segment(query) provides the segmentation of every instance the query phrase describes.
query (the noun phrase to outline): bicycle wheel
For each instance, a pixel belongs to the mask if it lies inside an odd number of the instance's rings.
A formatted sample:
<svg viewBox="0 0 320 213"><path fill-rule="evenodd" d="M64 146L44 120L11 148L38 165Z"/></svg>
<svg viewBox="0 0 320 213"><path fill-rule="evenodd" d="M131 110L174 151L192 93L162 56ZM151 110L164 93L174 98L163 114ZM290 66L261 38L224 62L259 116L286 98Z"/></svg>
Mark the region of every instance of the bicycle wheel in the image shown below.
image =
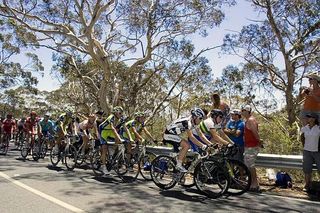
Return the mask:
<svg viewBox="0 0 320 213"><path fill-rule="evenodd" d="M40 159L40 154L41 146L40 141L36 141L33 147L32 154L32 158L36 161L38 161L39 157Z"/></svg>
<svg viewBox="0 0 320 213"><path fill-rule="evenodd" d="M159 188L164 189L168 189L172 188L176 185L177 181L177 174L179 173L175 168L176 164L176 160L172 157L163 155L159 155L152 161L151 166L151 176L152 180Z"/></svg>
<svg viewBox="0 0 320 213"><path fill-rule="evenodd" d="M21 155L23 159L27 159L26 158L29 152L30 148L30 146L28 142L25 142L22 147L21 150Z"/></svg>
<svg viewBox="0 0 320 213"><path fill-rule="evenodd" d="M9 137L7 136L6 135L2 144L0 144L0 152L2 155L6 155L8 151L9 143Z"/></svg>
<svg viewBox="0 0 320 213"><path fill-rule="evenodd" d="M76 148L72 145L68 145L67 147L66 145L65 152L65 163L68 170L71 171L75 168L76 164L77 152Z"/></svg>
<svg viewBox="0 0 320 213"><path fill-rule="evenodd" d="M141 157L139 165L139 170L141 175L145 180L150 181L152 180L151 175L151 162L156 158L156 154L152 153L153 152L146 151L145 155Z"/></svg>
<svg viewBox="0 0 320 213"><path fill-rule="evenodd" d="M52 164L54 167L57 166L61 158L60 155L60 151L55 149L56 148L52 148L50 152L50 160Z"/></svg>
<svg viewBox="0 0 320 213"><path fill-rule="evenodd" d="M41 143L40 154L40 158L44 159L48 150L48 148L47 141L43 141L45 142Z"/></svg>
<svg viewBox="0 0 320 213"><path fill-rule="evenodd" d="M98 176L102 176L103 174L101 170L100 169L102 165L101 159L101 155L100 150L94 150L90 158L90 164L93 171L94 175Z"/></svg>
<svg viewBox="0 0 320 213"><path fill-rule="evenodd" d="M194 174L194 181L198 190L202 192L205 195L210 198L217 198L221 196L228 189L229 183L229 176L223 168L215 161L206 159L202 161L196 166Z"/></svg>
<svg viewBox="0 0 320 213"><path fill-rule="evenodd" d="M115 163L114 162L113 168L118 175L121 176L125 175L128 171L128 165L126 161L127 161L125 156L121 153L119 153L116 155L116 159L114 159Z"/></svg>
<svg viewBox="0 0 320 213"><path fill-rule="evenodd" d="M129 155L125 154L125 164L123 167L123 171L125 168L126 172L121 176L123 177L125 181L129 181L131 182L135 180L136 180L139 174L140 169L139 164L140 166L140 160L138 154L139 153L136 153L130 156L132 157L130 159Z"/></svg>
<svg viewBox="0 0 320 213"><path fill-rule="evenodd" d="M227 165L230 177L230 185L227 192L228 193L232 195L240 195L248 191L250 187L251 183L251 175L250 171L247 166L243 163L237 160L231 159L227 159Z"/></svg>

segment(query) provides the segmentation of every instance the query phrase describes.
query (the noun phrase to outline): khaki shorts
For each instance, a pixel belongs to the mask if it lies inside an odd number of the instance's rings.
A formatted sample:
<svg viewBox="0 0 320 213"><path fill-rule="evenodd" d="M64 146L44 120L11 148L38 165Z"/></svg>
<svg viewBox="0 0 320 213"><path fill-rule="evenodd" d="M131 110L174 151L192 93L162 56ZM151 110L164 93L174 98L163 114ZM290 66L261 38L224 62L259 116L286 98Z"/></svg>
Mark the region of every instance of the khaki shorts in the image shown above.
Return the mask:
<svg viewBox="0 0 320 213"><path fill-rule="evenodd" d="M259 147L248 147L250 148L245 148L244 155L244 162L247 166L249 168L254 168L258 153L259 153Z"/></svg>

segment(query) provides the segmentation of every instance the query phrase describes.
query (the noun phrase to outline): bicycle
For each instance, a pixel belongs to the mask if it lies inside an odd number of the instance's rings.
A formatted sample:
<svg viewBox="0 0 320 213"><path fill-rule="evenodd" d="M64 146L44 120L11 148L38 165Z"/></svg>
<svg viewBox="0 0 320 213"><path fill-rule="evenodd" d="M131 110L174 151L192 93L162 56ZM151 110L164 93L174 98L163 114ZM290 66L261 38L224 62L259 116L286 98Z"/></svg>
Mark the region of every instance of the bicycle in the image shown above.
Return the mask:
<svg viewBox="0 0 320 213"><path fill-rule="evenodd" d="M176 167L177 162L176 158L177 156L174 157L165 155L160 155L155 158L152 162L151 169L151 176L153 181L159 188L167 190L172 188L179 182L189 174L193 176L194 183L199 191L203 194L210 198L217 198L223 195L228 188L229 184L229 177L217 162L209 159L209 151L203 153L204 155L198 153L194 153L194 158L188 169L186 173L180 172Z"/></svg>
<svg viewBox="0 0 320 213"><path fill-rule="evenodd" d="M32 153L36 153L36 150L34 150L34 144L39 140L36 138L37 134L30 134L30 142L26 140L24 142L21 148L21 155L24 160L25 160L27 156L28 156L31 152L33 157L35 155Z"/></svg>
<svg viewBox="0 0 320 213"><path fill-rule="evenodd" d="M22 147L25 142L25 136L23 131L19 131L16 136L15 141L15 145L16 149L21 151Z"/></svg>
<svg viewBox="0 0 320 213"><path fill-rule="evenodd" d="M60 145L58 149L52 148L50 152L50 160L53 166L56 167L60 161L61 160L66 166L69 171L71 171L75 168L76 164L77 149L76 149L74 145L73 145L76 140L76 137L71 135L66 135L65 139L63 140L65 144L64 148Z"/></svg>
<svg viewBox="0 0 320 213"><path fill-rule="evenodd" d="M213 155L210 156L210 159L216 161L220 166L224 168L225 172L229 174L230 180L230 184L227 191L225 192L231 195L239 195L243 194L249 190L250 189L251 181L251 175L250 171L246 165L242 162L238 160L232 158L238 151L238 147L234 146L235 147L225 147L221 148L219 152L217 154Z"/></svg>
<svg viewBox="0 0 320 213"><path fill-rule="evenodd" d="M87 163L85 164L90 164L90 160L92 155L94 151L99 149L100 145L100 141L95 139L90 139L87 146L88 146L86 149L84 154L82 154L82 149L84 145L83 143L75 143L74 146L76 147L77 151L76 166L80 166L85 162Z"/></svg>
<svg viewBox="0 0 320 213"><path fill-rule="evenodd" d="M6 155L8 151L10 139L11 134L9 133L5 133L3 134L2 143L0 145L0 154L2 155Z"/></svg>
<svg viewBox="0 0 320 213"><path fill-rule="evenodd" d="M120 178L121 177L128 171L128 165L126 164L125 153L125 148L124 144L115 144L115 142L107 142L107 152L106 167L108 171L114 170ZM103 176L103 173L101 169L102 164L101 157L101 150L94 150L94 151L90 159L91 168L92 168L94 175L99 176Z"/></svg>
<svg viewBox="0 0 320 213"><path fill-rule="evenodd" d="M53 140L52 136L48 133L48 134L44 136L39 140L39 139L35 141L33 154L32 156L35 161L36 161L41 158L44 159L48 150L48 144Z"/></svg>

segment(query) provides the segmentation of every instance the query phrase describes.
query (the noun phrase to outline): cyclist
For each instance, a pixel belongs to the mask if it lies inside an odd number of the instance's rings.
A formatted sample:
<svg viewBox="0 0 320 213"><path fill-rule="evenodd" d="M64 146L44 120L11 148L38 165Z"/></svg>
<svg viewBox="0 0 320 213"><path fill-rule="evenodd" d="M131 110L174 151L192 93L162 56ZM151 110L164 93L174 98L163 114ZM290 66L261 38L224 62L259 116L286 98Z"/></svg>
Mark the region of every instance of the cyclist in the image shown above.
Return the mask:
<svg viewBox="0 0 320 213"><path fill-rule="evenodd" d="M52 139L53 134L54 136L54 124L50 119L50 114L48 113L46 113L39 123L40 129L39 131L41 136L49 136L50 142ZM52 144L50 144L50 148L52 148Z"/></svg>
<svg viewBox="0 0 320 213"><path fill-rule="evenodd" d="M183 162L188 151L190 147L188 140L189 138L195 145L200 146L202 150L206 150L211 143L208 139L206 139L199 129L199 124L206 116L202 109L198 108L193 108L190 113L190 116L173 121L170 125L167 126L163 136L163 142L164 144L168 143L174 146L174 152L179 152L177 163L177 168L182 172L188 172L182 165L182 161ZM205 144L201 142L195 137L193 133L194 131L198 132L200 137ZM187 133L187 138L182 134ZM178 149L179 146L181 146L181 150Z"/></svg>
<svg viewBox="0 0 320 213"><path fill-rule="evenodd" d="M121 143L123 141L118 133L121 127L124 125L124 127L125 131L129 132L125 126L125 120L123 116L123 108L119 106L117 106L112 110L112 114L108 116L106 120L102 122L99 126L99 134L101 145L101 155L102 167L102 171L104 175L108 175L109 173L106 167L107 149L107 141L110 142L114 142L117 144ZM130 133L128 133L130 141L131 143L132 139Z"/></svg>
<svg viewBox="0 0 320 213"><path fill-rule="evenodd" d="M10 140L12 135L16 129L16 124L11 113L8 113L6 117L7 118L3 120L2 125L3 132L3 136L9 137L8 139Z"/></svg>
<svg viewBox="0 0 320 213"><path fill-rule="evenodd" d="M31 136L39 135L39 131L38 131L40 127L39 126L39 118L37 117L37 113L34 111L33 110L30 114L30 117L27 118L25 122L24 127L26 135L26 140L29 142L31 142L30 145L32 148L34 144L34 138Z"/></svg>
<svg viewBox="0 0 320 213"><path fill-rule="evenodd" d="M56 138L55 151L58 152L60 146L62 141L67 134L67 131L71 132L71 134L76 135L76 128L74 122L73 114L71 110L67 108L66 112L61 114L58 119L56 123Z"/></svg>
<svg viewBox="0 0 320 213"><path fill-rule="evenodd" d="M86 148L90 138L94 135L97 137L98 137L98 129L96 123L96 118L95 114L90 114L88 118L80 123L78 131L79 129L78 135L81 137L83 145L82 147L81 154L84 155L85 153ZM93 134L90 133L92 132Z"/></svg>
<svg viewBox="0 0 320 213"><path fill-rule="evenodd" d="M214 109L209 113L210 117L200 122L199 127L200 130L204 135L206 139L207 139L212 143L217 143L221 145L227 145L232 146L234 143L227 137L228 138L222 137L219 135L224 134L221 130L221 125L224 120L224 116L223 112L219 109ZM198 133L199 131L193 131L194 135L199 141L203 142ZM198 147L193 144L191 140L189 140L191 146L194 151L198 151Z"/></svg>

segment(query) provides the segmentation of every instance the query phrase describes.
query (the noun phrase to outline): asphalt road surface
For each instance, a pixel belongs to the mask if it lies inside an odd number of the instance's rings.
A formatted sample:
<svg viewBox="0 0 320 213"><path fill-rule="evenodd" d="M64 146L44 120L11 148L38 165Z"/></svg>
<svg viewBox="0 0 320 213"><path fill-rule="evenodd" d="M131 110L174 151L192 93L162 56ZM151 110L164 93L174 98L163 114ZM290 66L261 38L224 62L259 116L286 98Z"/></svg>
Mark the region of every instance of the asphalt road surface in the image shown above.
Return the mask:
<svg viewBox="0 0 320 213"><path fill-rule="evenodd" d="M179 186L167 191L162 191L152 182L146 182L141 177L136 181L132 183L127 183L123 181L115 175L108 177L94 177L90 168L77 168L73 171L67 171L64 165L59 164L57 168L52 168L49 158L41 159L37 162L33 161L30 156L26 161L21 160L19 151L9 150L7 156L0 155L0 213L6 213L17 212L22 213L53 212L168 212L244 212L320 212L320 202L315 202L306 200L290 198L266 194L247 193L240 196L230 197L224 197L217 199L209 199L198 193L196 188L187 189Z"/></svg>

